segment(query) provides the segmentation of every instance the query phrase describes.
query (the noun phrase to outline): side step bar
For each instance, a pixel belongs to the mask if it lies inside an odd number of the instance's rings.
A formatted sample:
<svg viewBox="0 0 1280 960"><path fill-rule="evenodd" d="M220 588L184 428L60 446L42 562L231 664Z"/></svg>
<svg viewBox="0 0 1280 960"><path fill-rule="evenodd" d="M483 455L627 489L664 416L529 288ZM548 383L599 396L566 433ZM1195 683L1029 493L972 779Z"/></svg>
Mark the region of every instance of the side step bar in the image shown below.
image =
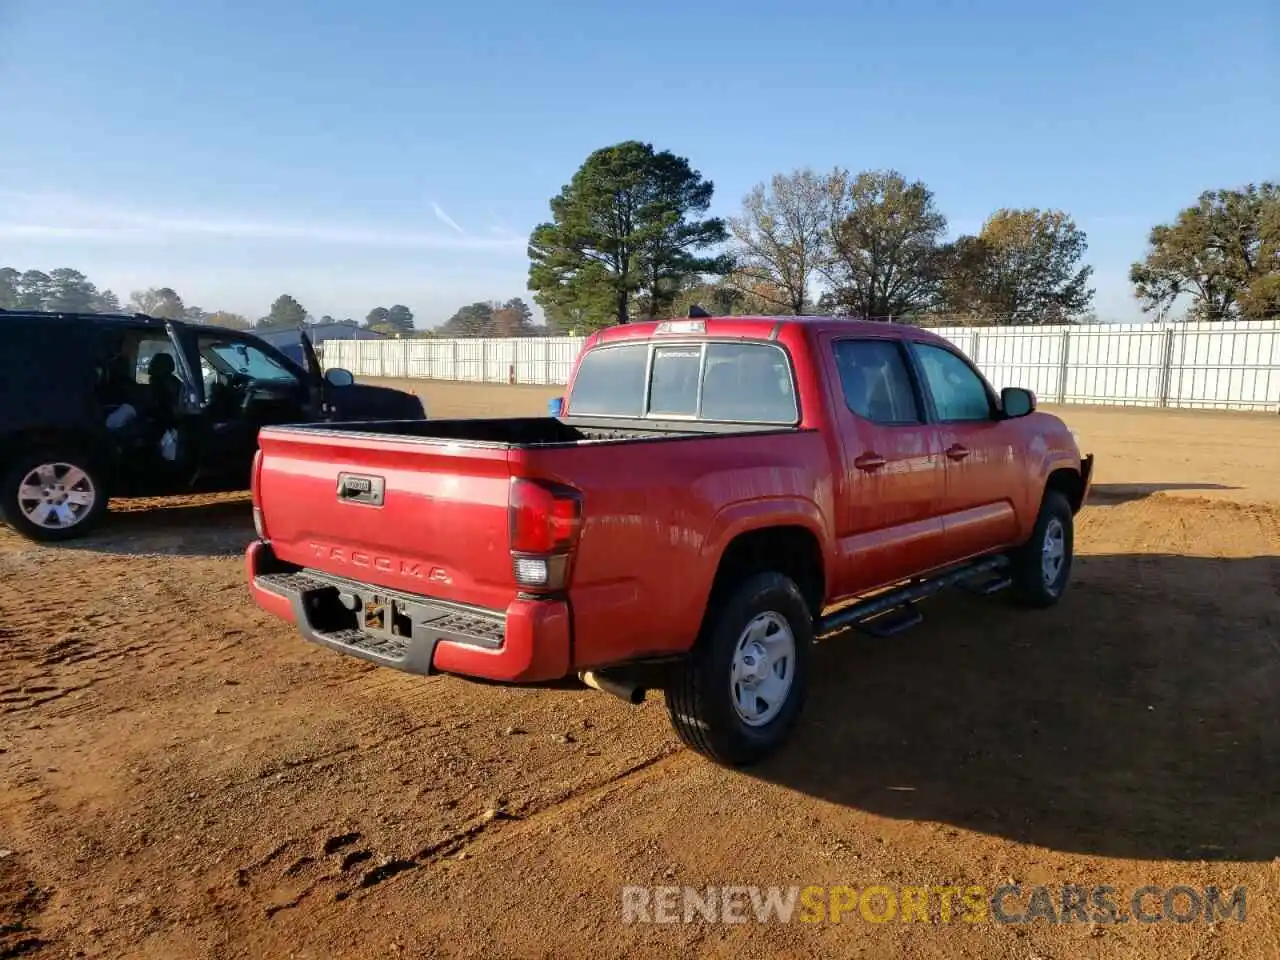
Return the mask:
<svg viewBox="0 0 1280 960"><path fill-rule="evenodd" d="M928 579L915 581L842 608L822 618L816 625L815 633L819 636L854 627L881 638L896 635L919 624L924 619L914 604L950 586L963 585L974 592L985 596L1009 586L1011 581L1003 572L1009 561L1004 555L986 558L952 568ZM990 578L972 586L985 574Z"/></svg>

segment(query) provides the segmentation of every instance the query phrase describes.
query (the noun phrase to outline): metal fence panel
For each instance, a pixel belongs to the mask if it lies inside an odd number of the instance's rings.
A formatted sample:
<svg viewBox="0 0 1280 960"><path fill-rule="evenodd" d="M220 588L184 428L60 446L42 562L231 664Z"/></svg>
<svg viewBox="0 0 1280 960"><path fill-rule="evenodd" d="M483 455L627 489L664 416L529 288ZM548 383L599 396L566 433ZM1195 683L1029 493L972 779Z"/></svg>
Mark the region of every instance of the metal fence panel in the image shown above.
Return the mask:
<svg viewBox="0 0 1280 960"><path fill-rule="evenodd" d="M1165 371L1169 330L1151 325L1091 325L1071 329L1067 335L1067 351L1064 365L1065 379L1061 402L1154 406L1160 406L1166 380Z"/></svg>
<svg viewBox="0 0 1280 960"><path fill-rule="evenodd" d="M1280 324L1237 323L1233 324L1196 324L1177 329L1170 361L1170 405L1182 407L1237 408L1274 410L1280 407Z"/></svg>
<svg viewBox="0 0 1280 960"><path fill-rule="evenodd" d="M968 354L997 389L1012 385L1031 389L1045 402L1280 411L1280 320L1259 323L1143 324L1103 324L1025 327L942 327L931 330ZM324 366L347 368L358 376L424 378L461 381L552 385L566 383L584 339L573 337L479 338L355 341L331 340L321 345Z"/></svg>
<svg viewBox="0 0 1280 960"><path fill-rule="evenodd" d="M967 353L998 390L1006 386L1019 386L1031 390L1046 401L1057 401L1061 395L1062 361L1066 335L1062 328L1046 327L1034 330L1017 330L1006 328L991 328L975 332L974 342ZM965 347L962 340L958 345Z"/></svg>

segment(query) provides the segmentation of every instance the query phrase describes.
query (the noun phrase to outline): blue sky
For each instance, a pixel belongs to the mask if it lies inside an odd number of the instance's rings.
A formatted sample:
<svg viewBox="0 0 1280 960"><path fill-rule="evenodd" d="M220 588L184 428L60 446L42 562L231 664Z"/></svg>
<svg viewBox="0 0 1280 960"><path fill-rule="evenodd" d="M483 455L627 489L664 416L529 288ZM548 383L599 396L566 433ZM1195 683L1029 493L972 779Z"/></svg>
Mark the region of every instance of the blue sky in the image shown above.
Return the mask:
<svg viewBox="0 0 1280 960"><path fill-rule="evenodd" d="M716 213L732 214L752 184L794 167L894 168L931 185L955 232L973 231L1000 206L1056 207L1070 212L1089 235L1100 316L1137 319L1125 275L1153 223L1169 219L1203 189L1280 176L1280 7L1272 0L1118 0L1052 4L1009 0L768 3L757 0L650 0L645 4L489 2L442 4L392 0L227 0L214 4L133 0L0 0L0 263L26 268L74 265L123 296L141 286L172 285L191 303L260 316L278 292L292 292L315 314L362 317L372 305L405 302L430 326L466 302L525 294L527 231L548 215L547 203L592 149L633 137L682 154L716 184Z"/></svg>

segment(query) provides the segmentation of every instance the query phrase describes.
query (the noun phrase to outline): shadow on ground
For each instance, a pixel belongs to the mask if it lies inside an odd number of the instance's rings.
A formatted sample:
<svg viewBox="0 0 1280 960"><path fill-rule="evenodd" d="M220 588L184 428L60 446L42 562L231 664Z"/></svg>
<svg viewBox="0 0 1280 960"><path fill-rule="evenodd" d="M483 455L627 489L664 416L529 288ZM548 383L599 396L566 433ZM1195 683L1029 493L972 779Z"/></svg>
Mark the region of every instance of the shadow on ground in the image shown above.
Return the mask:
<svg viewBox="0 0 1280 960"><path fill-rule="evenodd" d="M1171 482L1169 483L1111 483L1093 484L1090 489L1088 501L1092 504L1105 504L1112 505L1125 503L1146 498L1156 494L1169 492L1188 491L1236 490L1240 487L1213 483L1189 482Z"/></svg>
<svg viewBox="0 0 1280 960"><path fill-rule="evenodd" d="M789 747L748 773L828 801L900 819L931 820L1058 850L1139 859L1268 861L1280 855L1280 726L1274 721L1280 690L1280 558L1202 559L1157 554L1078 557L1072 592L1052 611L1019 610L998 598L944 595L925 607L925 625L887 642L844 634L817 645L806 717Z"/></svg>
<svg viewBox="0 0 1280 960"><path fill-rule="evenodd" d="M250 495L246 493L197 495L172 498L139 499L112 501L110 509L99 527L84 538L57 545L59 549L69 549L114 554L196 556L224 556L242 552L254 535Z"/></svg>

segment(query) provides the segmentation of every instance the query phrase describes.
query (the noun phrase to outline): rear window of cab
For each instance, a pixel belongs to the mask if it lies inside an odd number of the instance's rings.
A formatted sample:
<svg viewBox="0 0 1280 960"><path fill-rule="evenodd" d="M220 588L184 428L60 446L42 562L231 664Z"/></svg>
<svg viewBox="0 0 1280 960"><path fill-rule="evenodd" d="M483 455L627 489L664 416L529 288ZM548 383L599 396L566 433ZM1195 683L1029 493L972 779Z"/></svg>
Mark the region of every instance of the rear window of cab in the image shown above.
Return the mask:
<svg viewBox="0 0 1280 960"><path fill-rule="evenodd" d="M774 344L735 341L677 342L640 342L599 346L587 352L580 363L567 404L569 415L793 424L799 420L792 369L784 349Z"/></svg>

